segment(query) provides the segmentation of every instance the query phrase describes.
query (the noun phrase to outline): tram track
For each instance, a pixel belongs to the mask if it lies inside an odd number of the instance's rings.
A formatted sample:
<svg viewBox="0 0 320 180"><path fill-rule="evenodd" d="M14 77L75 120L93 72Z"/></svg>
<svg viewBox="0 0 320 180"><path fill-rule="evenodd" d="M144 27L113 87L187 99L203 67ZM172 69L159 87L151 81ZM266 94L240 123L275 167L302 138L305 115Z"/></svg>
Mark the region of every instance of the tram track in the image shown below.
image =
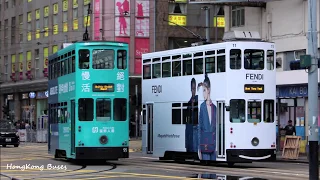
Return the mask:
<svg viewBox="0 0 320 180"><path fill-rule="evenodd" d="M157 169L161 169L171 171L195 172L202 173L211 173L216 174L214 173L222 174L238 176L254 176L268 179L271 177L281 180L287 180L289 176L291 179L295 179L299 180L303 179L307 179L309 176L308 172L304 171L296 171L292 172L291 170L283 170L259 167L250 167L243 165L234 166L234 168L227 167L223 167L223 165L217 166L218 165L207 166L203 166L198 163L193 162L179 163L172 162L168 161L160 161L156 162L152 161L145 161L134 159L124 160L118 162L123 164L128 165L138 166L142 164L146 165L148 168Z"/></svg>

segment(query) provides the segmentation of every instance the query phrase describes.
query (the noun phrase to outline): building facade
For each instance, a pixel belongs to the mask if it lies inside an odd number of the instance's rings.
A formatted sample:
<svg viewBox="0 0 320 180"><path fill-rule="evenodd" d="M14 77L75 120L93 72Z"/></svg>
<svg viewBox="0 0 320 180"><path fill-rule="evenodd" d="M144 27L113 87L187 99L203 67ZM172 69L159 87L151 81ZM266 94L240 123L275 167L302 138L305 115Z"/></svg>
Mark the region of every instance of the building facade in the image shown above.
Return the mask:
<svg viewBox="0 0 320 180"><path fill-rule="evenodd" d="M205 38L205 29L210 28L211 41L217 42L221 41L224 31L224 21L218 20L214 24L214 16L224 19L224 9L220 7L210 6L209 21L209 27L206 27L205 5L188 4L188 0L164 1L142 0L54 0L47 1L39 0L0 0L0 69L1 73L0 96L1 106L8 105L13 119L28 121L35 119L47 111L47 57L51 54L62 48L64 43L71 43L82 40L86 24L88 25L89 39L94 40L119 41L129 43L130 47L130 95L141 94L141 59L143 53L191 46L192 43L201 41L200 36ZM88 17L88 11L89 2L91 10ZM4 115L1 110L0 117Z"/></svg>
<svg viewBox="0 0 320 180"><path fill-rule="evenodd" d="M0 0L0 68L1 74L0 83L0 105L9 105L10 115L14 120L33 121L42 115L47 113L47 99L48 95L47 90L48 56L53 53L62 48L62 44L81 40L85 29L85 24L90 18L87 19L88 0L53 0L49 1L33 0ZM92 24L88 23L89 27L89 32L92 32ZM2 119L4 114L0 114Z"/></svg>
<svg viewBox="0 0 320 180"><path fill-rule="evenodd" d="M264 7L245 7L241 6L235 7L230 6L225 8L225 16L226 24L225 31L236 30L255 31L259 32L263 40L275 42L277 53L277 87L278 109L277 113L278 125L280 128L286 126L288 120L291 119L295 124L297 131L297 135L302 136L303 140L307 136L308 128L308 88L307 90L308 75L305 70L295 66L300 60L300 55L305 55L308 51L307 43L308 21L308 1L298 0L286 0L282 1L273 1L266 3ZM320 1L318 0L317 9L317 28L319 32ZM319 48L319 38L318 40L318 50Z"/></svg>

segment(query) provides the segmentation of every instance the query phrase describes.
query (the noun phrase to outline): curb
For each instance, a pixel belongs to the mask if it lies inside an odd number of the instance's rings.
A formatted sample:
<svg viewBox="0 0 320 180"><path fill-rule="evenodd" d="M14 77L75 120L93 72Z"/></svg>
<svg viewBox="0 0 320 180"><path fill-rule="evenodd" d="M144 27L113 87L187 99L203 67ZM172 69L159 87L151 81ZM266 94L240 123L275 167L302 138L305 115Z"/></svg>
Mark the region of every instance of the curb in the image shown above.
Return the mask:
<svg viewBox="0 0 320 180"><path fill-rule="evenodd" d="M293 160L281 159L277 159L276 162L292 163L298 163L309 164L308 160Z"/></svg>

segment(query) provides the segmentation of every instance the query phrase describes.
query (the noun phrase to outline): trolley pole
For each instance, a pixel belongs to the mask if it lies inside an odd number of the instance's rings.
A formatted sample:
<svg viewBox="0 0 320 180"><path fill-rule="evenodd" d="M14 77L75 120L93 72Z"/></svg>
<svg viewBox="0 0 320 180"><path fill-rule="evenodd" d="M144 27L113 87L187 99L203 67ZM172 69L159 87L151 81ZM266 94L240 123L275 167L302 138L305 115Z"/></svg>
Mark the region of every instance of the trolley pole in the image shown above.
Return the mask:
<svg viewBox="0 0 320 180"><path fill-rule="evenodd" d="M318 42L317 33L317 0L308 0L308 16L309 20L308 29L308 53L311 57L311 65L308 72L308 105L309 109L308 111L309 115L308 124L308 131L309 153L309 180L319 180L319 169L318 171L319 159L318 154L319 148L318 143L319 139L318 124L318 65L317 46Z"/></svg>

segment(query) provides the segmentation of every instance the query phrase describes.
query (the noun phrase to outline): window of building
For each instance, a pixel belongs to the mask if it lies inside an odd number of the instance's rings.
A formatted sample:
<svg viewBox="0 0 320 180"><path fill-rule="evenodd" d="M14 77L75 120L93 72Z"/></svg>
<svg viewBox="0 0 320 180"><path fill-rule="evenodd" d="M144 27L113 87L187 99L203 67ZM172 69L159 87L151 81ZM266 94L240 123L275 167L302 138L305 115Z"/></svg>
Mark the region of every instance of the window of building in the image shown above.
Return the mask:
<svg viewBox="0 0 320 180"><path fill-rule="evenodd" d="M256 50L246 49L244 52L244 63L245 69L256 70L263 70L265 65L264 64L264 50Z"/></svg>
<svg viewBox="0 0 320 180"><path fill-rule="evenodd" d="M63 0L63 22L67 22L68 20L68 0Z"/></svg>
<svg viewBox="0 0 320 180"><path fill-rule="evenodd" d="M96 100L96 120L99 121L110 121L111 119L111 100L109 99L103 98L101 98Z"/></svg>
<svg viewBox="0 0 320 180"><path fill-rule="evenodd" d="M82 49L80 50L79 51L79 69L89 69L90 65L90 51L86 49ZM105 50L101 51L104 52L104 51Z"/></svg>
<svg viewBox="0 0 320 180"><path fill-rule="evenodd" d="M241 50L239 49L231 49L230 52L230 69L241 69Z"/></svg>
<svg viewBox="0 0 320 180"><path fill-rule="evenodd" d="M78 101L78 113L79 121L93 121L94 115L94 100L91 98L80 98Z"/></svg>
<svg viewBox="0 0 320 180"><path fill-rule="evenodd" d="M16 35L16 18L14 17L12 17L11 22L11 44L15 44L16 38L15 33Z"/></svg>
<svg viewBox="0 0 320 180"><path fill-rule="evenodd" d="M159 63L155 64L152 64L152 77L153 79L158 78L162 77L161 76L161 64Z"/></svg>
<svg viewBox="0 0 320 180"><path fill-rule="evenodd" d="M230 122L235 123L244 123L245 121L245 100L241 99L231 99L230 102Z"/></svg>
<svg viewBox="0 0 320 180"><path fill-rule="evenodd" d="M16 0L11 0L12 4L12 8L14 8L16 5Z"/></svg>
<svg viewBox="0 0 320 180"><path fill-rule="evenodd" d="M54 3L56 4L53 4L53 34L55 35L59 33L58 28L59 28L58 25L59 21L58 16L59 9L58 8L58 3Z"/></svg>
<svg viewBox="0 0 320 180"><path fill-rule="evenodd" d="M273 123L274 121L274 112L275 108L274 104L274 100L264 100L264 108L263 106L264 110L263 108L264 112L264 122L269 123Z"/></svg>
<svg viewBox="0 0 320 180"><path fill-rule="evenodd" d="M96 69L114 69L114 50L100 49L94 49L92 55L93 68ZM89 55L88 57L88 64L89 62Z"/></svg>
<svg viewBox="0 0 320 180"><path fill-rule="evenodd" d="M78 28L78 0L73 0L73 7L72 11L73 17L72 16L73 20L73 30L77 30Z"/></svg>
<svg viewBox="0 0 320 180"><path fill-rule="evenodd" d="M126 121L127 117L127 99L123 98L115 98L113 101L113 116L115 121Z"/></svg>
<svg viewBox="0 0 320 180"><path fill-rule="evenodd" d="M181 122L182 116L181 118L182 108L181 103L173 103L172 106L172 124L181 124L182 120Z"/></svg>
<svg viewBox="0 0 320 180"><path fill-rule="evenodd" d="M274 52L273 50L268 50L267 53L267 69L270 70L274 70L274 66L275 62L274 63L275 59Z"/></svg>
<svg viewBox="0 0 320 180"><path fill-rule="evenodd" d="M23 23L23 14L19 15L19 42L23 42L23 28L24 30Z"/></svg>
<svg viewBox="0 0 320 180"><path fill-rule="evenodd" d="M171 77L171 62L164 62L166 63L162 63L162 75L163 79L165 77Z"/></svg>
<svg viewBox="0 0 320 180"><path fill-rule="evenodd" d="M261 110L262 106L261 105L261 101L248 101L248 106L247 110L248 120L249 123L257 123L261 122L262 117L261 116Z"/></svg>
<svg viewBox="0 0 320 180"><path fill-rule="evenodd" d="M143 65L143 79L151 79L151 64L146 64L148 65Z"/></svg>
<svg viewBox="0 0 320 180"><path fill-rule="evenodd" d="M5 10L9 8L9 2L8 1L10 0L5 0Z"/></svg>
<svg viewBox="0 0 320 180"><path fill-rule="evenodd" d="M125 50L118 50L117 53L117 68L120 69L126 69L127 67L127 51Z"/></svg>
<svg viewBox="0 0 320 180"><path fill-rule="evenodd" d="M9 56L4 56L4 60L5 70L5 81L9 81L9 69L8 64L9 66L8 57Z"/></svg>
<svg viewBox="0 0 320 180"><path fill-rule="evenodd" d="M232 27L237 27L246 25L245 24L245 7L242 7L232 6L231 9Z"/></svg>
<svg viewBox="0 0 320 180"><path fill-rule="evenodd" d="M34 53L36 54L34 54L35 62L34 60L35 74L35 78L41 77L40 76L40 69L39 54L39 49L35 49Z"/></svg>

